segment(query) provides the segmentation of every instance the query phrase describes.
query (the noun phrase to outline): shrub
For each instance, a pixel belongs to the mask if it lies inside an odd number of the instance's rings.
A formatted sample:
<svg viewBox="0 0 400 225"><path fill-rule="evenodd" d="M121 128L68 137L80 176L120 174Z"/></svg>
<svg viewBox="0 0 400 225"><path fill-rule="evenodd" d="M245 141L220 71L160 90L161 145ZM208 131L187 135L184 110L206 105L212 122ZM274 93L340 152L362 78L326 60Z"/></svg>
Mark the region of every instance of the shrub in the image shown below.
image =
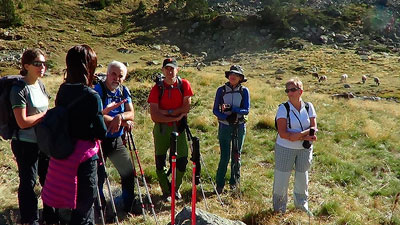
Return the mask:
<svg viewBox="0 0 400 225"><path fill-rule="evenodd" d="M144 1L140 1L138 7L135 12L135 15L139 17L144 17L146 14L146 5L142 2Z"/></svg>
<svg viewBox="0 0 400 225"><path fill-rule="evenodd" d="M20 26L23 24L22 20L18 14L16 13L15 8L13 1L14 0L0 0L0 5L2 5L2 7L0 9L0 15L3 15L4 17L5 22L6 26Z"/></svg>
<svg viewBox="0 0 400 225"><path fill-rule="evenodd" d="M125 33L128 29L129 23L127 18L126 15L123 15L121 19L121 29L122 31L120 32Z"/></svg>
<svg viewBox="0 0 400 225"><path fill-rule="evenodd" d="M186 5L184 9L185 13L188 18L199 17L201 17L208 13L208 4L206 0L186 0Z"/></svg>

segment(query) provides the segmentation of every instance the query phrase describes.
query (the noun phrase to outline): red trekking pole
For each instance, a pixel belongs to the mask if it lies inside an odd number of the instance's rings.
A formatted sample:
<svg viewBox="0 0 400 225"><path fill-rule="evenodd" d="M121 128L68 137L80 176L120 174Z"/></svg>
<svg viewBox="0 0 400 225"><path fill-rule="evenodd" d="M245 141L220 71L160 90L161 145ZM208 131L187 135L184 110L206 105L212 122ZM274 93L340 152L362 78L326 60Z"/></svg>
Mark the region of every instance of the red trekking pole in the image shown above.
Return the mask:
<svg viewBox="0 0 400 225"><path fill-rule="evenodd" d="M171 182L171 225L175 225L175 192L176 174L176 162L177 152L176 154L177 146L177 140L178 134L177 132L173 132L171 134L170 141L170 145L171 165L172 169Z"/></svg>

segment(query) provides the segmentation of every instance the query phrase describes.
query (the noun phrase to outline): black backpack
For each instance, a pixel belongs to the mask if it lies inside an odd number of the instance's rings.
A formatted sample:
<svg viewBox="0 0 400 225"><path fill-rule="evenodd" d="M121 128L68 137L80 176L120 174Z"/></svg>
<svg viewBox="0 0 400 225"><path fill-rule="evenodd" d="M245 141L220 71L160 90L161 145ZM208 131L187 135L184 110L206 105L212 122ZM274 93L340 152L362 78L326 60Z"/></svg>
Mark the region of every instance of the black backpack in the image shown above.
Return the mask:
<svg viewBox="0 0 400 225"><path fill-rule="evenodd" d="M163 81L165 78L165 76L163 74L159 73L160 74L156 74L154 81L156 84L159 90L159 94L158 98L159 102L160 102L163 95L164 95L165 89L172 89L177 88L180 92L182 95L182 99L184 96L184 91L182 83L182 79L178 76L177 75L177 80L178 82L177 87L168 87L166 88L163 82Z"/></svg>
<svg viewBox="0 0 400 225"><path fill-rule="evenodd" d="M10 99L10 93L12 86L17 85L23 87L27 84L22 80L24 76L18 75L8 75L10 76L5 76L0 79L0 135L3 139L7 140L12 138L14 132L20 129L17 124L15 118L11 104ZM50 99L49 93L48 95L43 84L40 80L38 80L40 88L45 95ZM25 96L29 95L25 92Z"/></svg>
<svg viewBox="0 0 400 225"><path fill-rule="evenodd" d="M287 118L289 124L289 128L291 128L291 122L289 114L290 110L290 107L288 102L284 102L286 103L281 103L285 106L287 114L286 118ZM305 106L307 113L309 113L309 109L310 107L308 102L305 102ZM275 127L276 131L278 129L277 124L277 119L275 116ZM280 103L279 107L281 105Z"/></svg>
<svg viewBox="0 0 400 225"><path fill-rule="evenodd" d="M41 121L36 127L36 132L37 140L40 151L51 157L58 159L64 159L71 155L74 151L75 147L76 139L70 137L69 130L69 122L68 118L69 112L74 105L85 98L89 94L85 94L71 102L66 106L57 106L47 111L44 117Z"/></svg>

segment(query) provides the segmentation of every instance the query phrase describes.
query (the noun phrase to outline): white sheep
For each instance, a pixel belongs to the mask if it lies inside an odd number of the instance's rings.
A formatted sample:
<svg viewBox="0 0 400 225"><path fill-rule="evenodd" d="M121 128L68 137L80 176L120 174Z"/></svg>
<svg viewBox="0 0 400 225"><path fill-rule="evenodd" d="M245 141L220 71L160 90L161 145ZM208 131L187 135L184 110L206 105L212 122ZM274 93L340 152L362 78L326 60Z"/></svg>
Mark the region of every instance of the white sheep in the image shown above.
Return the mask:
<svg viewBox="0 0 400 225"><path fill-rule="evenodd" d="M319 77L318 81L321 82L326 81L327 80L327 76L325 75L323 75Z"/></svg>
<svg viewBox="0 0 400 225"><path fill-rule="evenodd" d="M347 74L343 74L341 77L341 82L346 82L347 81L348 75Z"/></svg>
<svg viewBox="0 0 400 225"><path fill-rule="evenodd" d="M361 79L362 77L362 82L364 85L367 79L367 76L366 75L362 75Z"/></svg>
<svg viewBox="0 0 400 225"><path fill-rule="evenodd" d="M378 87L380 84L380 79L378 77L374 77L374 81L377 85Z"/></svg>

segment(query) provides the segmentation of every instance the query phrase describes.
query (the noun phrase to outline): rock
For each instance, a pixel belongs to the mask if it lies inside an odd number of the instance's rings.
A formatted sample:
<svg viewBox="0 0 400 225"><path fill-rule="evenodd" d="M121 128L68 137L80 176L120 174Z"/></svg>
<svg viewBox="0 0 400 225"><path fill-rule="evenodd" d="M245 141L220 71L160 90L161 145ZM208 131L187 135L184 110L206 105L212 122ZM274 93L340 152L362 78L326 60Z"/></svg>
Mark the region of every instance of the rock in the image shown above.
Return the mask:
<svg viewBox="0 0 400 225"><path fill-rule="evenodd" d="M191 25L192 30L193 29L197 29L195 28L199 27L199 22L195 22L195 23Z"/></svg>
<svg viewBox="0 0 400 225"><path fill-rule="evenodd" d="M173 52L175 53L180 52L180 48L177 46L171 46L172 53Z"/></svg>
<svg viewBox="0 0 400 225"><path fill-rule="evenodd" d="M337 42L342 43L347 42L348 40L348 36L344 34L336 34L335 39Z"/></svg>
<svg viewBox="0 0 400 225"><path fill-rule="evenodd" d="M159 61L155 60L151 61L147 61L146 64L147 65L149 66L154 65L158 65L161 63Z"/></svg>
<svg viewBox="0 0 400 225"><path fill-rule="evenodd" d="M161 50L161 46L159 45L153 45L149 47L152 49L155 50Z"/></svg>
<svg viewBox="0 0 400 225"><path fill-rule="evenodd" d="M238 221L229 220L207 212L200 209L196 209L196 224L199 225L210 225L208 224L217 225L245 225L245 223ZM178 225L190 225L191 223L191 214L192 210L191 207L184 207L177 215L175 219L175 223Z"/></svg>
<svg viewBox="0 0 400 225"><path fill-rule="evenodd" d="M276 74L284 74L285 72L285 70L281 68L280 68L276 70L275 73Z"/></svg>
<svg viewBox="0 0 400 225"><path fill-rule="evenodd" d="M327 44L329 39L328 36L324 35L321 35L320 38L319 37L321 43L323 44Z"/></svg>
<svg viewBox="0 0 400 225"><path fill-rule="evenodd" d="M117 51L123 53L128 54L129 52L130 51L126 48L120 47L122 48L118 48Z"/></svg>

